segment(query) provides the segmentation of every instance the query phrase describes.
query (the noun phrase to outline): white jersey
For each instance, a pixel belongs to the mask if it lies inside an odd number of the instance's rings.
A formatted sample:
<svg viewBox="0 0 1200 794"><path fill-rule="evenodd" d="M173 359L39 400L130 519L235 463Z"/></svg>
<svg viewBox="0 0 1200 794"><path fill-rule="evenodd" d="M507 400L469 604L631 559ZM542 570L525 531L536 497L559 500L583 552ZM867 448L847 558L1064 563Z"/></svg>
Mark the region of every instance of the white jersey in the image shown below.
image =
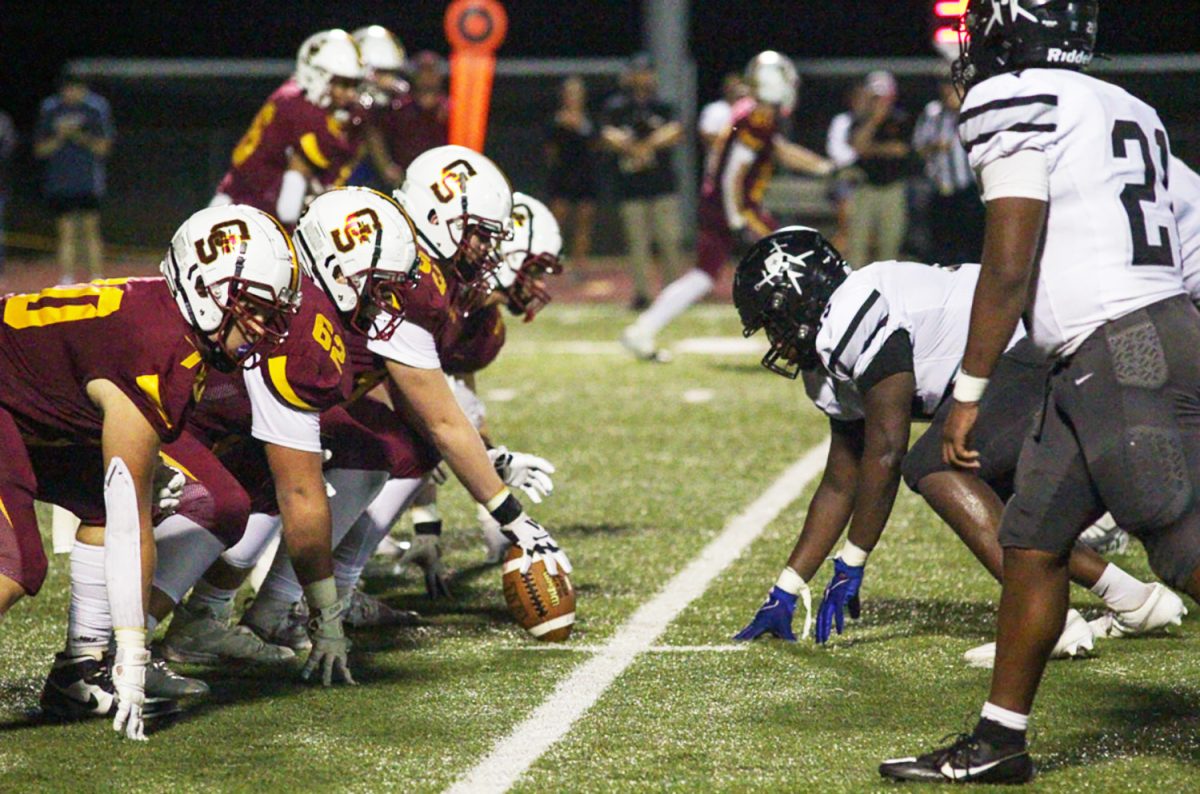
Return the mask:
<svg viewBox="0 0 1200 794"><path fill-rule="evenodd" d="M1169 189L1180 239L1183 277L1186 288L1193 302L1200 303L1200 175L1177 158L1172 156L1169 171Z"/></svg>
<svg viewBox="0 0 1200 794"><path fill-rule="evenodd" d="M885 343L898 331L906 332L911 343L915 384L913 412L917 418L930 418L951 389L966 347L972 302L980 267L971 263L952 269L907 262L878 262L851 273L831 297L817 332L816 346L819 357L833 379L853 389L870 368ZM840 387L835 393L839 404L850 402ZM1009 346L1023 336L1019 329Z"/></svg>
<svg viewBox="0 0 1200 794"><path fill-rule="evenodd" d="M852 384L835 381L826 371L810 370L803 370L801 374L807 396L822 413L833 419L846 422L861 420L865 418L861 399Z"/></svg>
<svg viewBox="0 0 1200 794"><path fill-rule="evenodd" d="M1028 69L992 77L971 88L960 114L960 135L977 176L989 165L1021 151L1043 151L1048 165L1049 209L1032 310L1032 340L1039 349L1053 356L1070 355L1095 328L1137 309L1182 293L1178 234L1165 184L1169 149L1165 128L1154 109L1115 85L1066 69ZM980 185L987 194L986 177Z"/></svg>
<svg viewBox="0 0 1200 794"><path fill-rule="evenodd" d="M251 434L255 439L278 446L309 452L321 453L322 449L320 437L320 414L316 411L303 411L285 404L271 393L265 381L264 366L244 370L243 377L252 410Z"/></svg>

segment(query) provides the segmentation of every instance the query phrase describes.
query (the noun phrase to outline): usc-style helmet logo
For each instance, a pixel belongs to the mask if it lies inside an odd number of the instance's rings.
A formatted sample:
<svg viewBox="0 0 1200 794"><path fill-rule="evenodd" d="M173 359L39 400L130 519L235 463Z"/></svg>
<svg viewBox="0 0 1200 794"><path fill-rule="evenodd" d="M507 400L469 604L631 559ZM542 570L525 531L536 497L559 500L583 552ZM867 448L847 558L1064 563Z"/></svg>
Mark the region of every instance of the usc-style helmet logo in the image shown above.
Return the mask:
<svg viewBox="0 0 1200 794"><path fill-rule="evenodd" d="M513 212L512 216L512 220L515 227L523 227L529 222L529 215L522 211L518 210Z"/></svg>
<svg viewBox="0 0 1200 794"><path fill-rule="evenodd" d="M359 243L368 240L372 235L381 230L382 225L375 211L369 208L364 208L347 216L342 229L334 229L331 233L331 238L337 250L343 253L349 252Z"/></svg>
<svg viewBox="0 0 1200 794"><path fill-rule="evenodd" d="M222 254L230 254L251 238L247 224L243 220L235 219L215 224L207 237L195 241L195 247L198 258L202 264L211 264Z"/></svg>
<svg viewBox="0 0 1200 794"><path fill-rule="evenodd" d="M443 168L440 182L435 182L430 185L431 190L440 202L445 203L451 202L455 196L463 192L469 177L475 176L477 172L469 162L463 159L458 159Z"/></svg>

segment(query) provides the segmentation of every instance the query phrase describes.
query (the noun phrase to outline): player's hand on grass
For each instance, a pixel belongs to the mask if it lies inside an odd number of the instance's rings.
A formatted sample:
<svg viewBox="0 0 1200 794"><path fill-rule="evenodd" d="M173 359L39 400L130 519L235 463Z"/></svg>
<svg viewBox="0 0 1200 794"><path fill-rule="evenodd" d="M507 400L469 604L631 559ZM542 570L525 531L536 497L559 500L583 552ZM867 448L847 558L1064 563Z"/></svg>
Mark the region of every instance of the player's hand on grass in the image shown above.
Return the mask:
<svg viewBox="0 0 1200 794"><path fill-rule="evenodd" d="M571 573L572 567L567 557L548 532L537 522L523 512L517 519L501 527L501 532L514 544L522 550L521 573L525 574L536 559L541 558L544 562L548 573L553 576L561 569L563 573Z"/></svg>
<svg viewBox="0 0 1200 794"><path fill-rule="evenodd" d="M844 619L847 612L852 619L858 619L860 612L860 601L859 594L866 566L848 566L840 559L834 559L835 572L824 592L817 616L815 638L818 643L826 643L834 629L840 635L844 629Z"/></svg>
<svg viewBox="0 0 1200 794"><path fill-rule="evenodd" d="M450 575L441 560L440 538L435 535L417 534L398 562L402 565L414 564L423 571L427 595L433 599L451 597L448 581Z"/></svg>
<svg viewBox="0 0 1200 794"><path fill-rule="evenodd" d="M805 619L801 636L807 636L811 618L811 599L808 589L804 588L799 595L790 594L776 585L771 590L750 623L734 636L734 640L749 641L766 634L794 643L797 639L792 627L793 618L798 598L802 600L805 611Z"/></svg>
<svg viewBox="0 0 1200 794"><path fill-rule="evenodd" d="M498 446L487 451L498 475L505 484L522 490L535 503L539 503L553 491L553 483L550 477L556 470L552 463L541 457L527 453L511 452L504 446Z"/></svg>
<svg viewBox="0 0 1200 794"><path fill-rule="evenodd" d="M145 679L147 666L151 657L150 651L143 648L117 647L112 672L112 679L117 698L117 710L113 723L113 730L135 741L145 741L143 710L145 699Z"/></svg>
<svg viewBox="0 0 1200 794"><path fill-rule="evenodd" d="M351 685L356 685L349 667L348 658L350 643L344 632L343 617L349 607L350 595L320 609L315 609L307 627L312 647L302 672L302 678L306 681L319 670L323 686L330 686L338 680Z"/></svg>

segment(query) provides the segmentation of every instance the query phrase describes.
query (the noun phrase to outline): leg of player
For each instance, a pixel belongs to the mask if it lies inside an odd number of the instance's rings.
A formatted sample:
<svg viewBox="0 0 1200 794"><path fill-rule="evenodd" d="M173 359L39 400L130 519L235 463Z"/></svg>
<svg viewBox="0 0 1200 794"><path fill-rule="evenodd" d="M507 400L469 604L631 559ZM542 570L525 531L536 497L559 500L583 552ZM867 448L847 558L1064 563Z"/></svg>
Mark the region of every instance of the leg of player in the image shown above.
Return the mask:
<svg viewBox="0 0 1200 794"><path fill-rule="evenodd" d="M656 347L656 336L677 317L713 290L714 281L712 276L700 269L694 268L664 288L645 312L622 333L621 343L640 359L664 362L669 360L669 354Z"/></svg>
<svg viewBox="0 0 1200 794"><path fill-rule="evenodd" d="M424 482L423 478L406 479L392 478L353 525L334 551L335 579L339 594L351 594L351 604L346 623L358 627L393 625L414 625L420 622L416 613L396 610L373 597L361 592L357 586L367 562L380 542L400 515L407 509ZM426 558L409 558L418 564L427 563L426 585L431 597L449 596L449 592L440 560L440 535L418 534L410 550L419 549L426 553ZM427 530L432 521L423 521ZM416 518L430 518L427 514Z"/></svg>
<svg viewBox="0 0 1200 794"><path fill-rule="evenodd" d="M274 664L288 662L296 657L293 649L267 643L245 626L230 626L229 622L236 594L260 556L278 533L279 522L276 516L257 513L251 515L241 540L221 554L195 585L187 599L179 604L163 641L163 655L172 661L207 664L232 661Z"/></svg>
<svg viewBox="0 0 1200 794"><path fill-rule="evenodd" d="M16 582L12 579L0 573L0 618L2 618L13 605L21 598L25 595L24 589Z"/></svg>
<svg viewBox="0 0 1200 794"><path fill-rule="evenodd" d="M410 509L414 533L412 544L400 560L401 565L410 564L417 566L423 573L427 593L430 598L450 597L448 574L441 561L442 552L441 545L442 522L437 503L437 486L423 479L417 480L392 479L359 521L369 520L373 524L371 536L386 535L404 509ZM365 545L372 546L372 539L368 538Z"/></svg>
<svg viewBox="0 0 1200 794"><path fill-rule="evenodd" d="M311 646L305 631L299 605L304 590L292 565L289 549L281 547L257 597L242 619L242 623L267 642L301 651ZM387 473L346 469L333 469L325 472L325 479L334 487L336 494L329 502L331 511L332 543L334 547L340 544L364 510L370 505L388 479Z"/></svg>

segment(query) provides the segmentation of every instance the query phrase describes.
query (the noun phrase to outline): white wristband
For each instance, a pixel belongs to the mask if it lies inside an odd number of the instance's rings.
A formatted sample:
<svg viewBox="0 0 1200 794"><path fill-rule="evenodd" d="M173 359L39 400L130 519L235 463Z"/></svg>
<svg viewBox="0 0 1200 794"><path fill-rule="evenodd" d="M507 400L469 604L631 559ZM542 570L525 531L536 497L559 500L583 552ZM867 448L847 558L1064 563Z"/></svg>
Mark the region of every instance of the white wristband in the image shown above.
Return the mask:
<svg viewBox="0 0 1200 794"><path fill-rule="evenodd" d="M986 389L989 379L972 376L960 370L956 379L953 392L954 399L959 402L972 403L980 401Z"/></svg>

